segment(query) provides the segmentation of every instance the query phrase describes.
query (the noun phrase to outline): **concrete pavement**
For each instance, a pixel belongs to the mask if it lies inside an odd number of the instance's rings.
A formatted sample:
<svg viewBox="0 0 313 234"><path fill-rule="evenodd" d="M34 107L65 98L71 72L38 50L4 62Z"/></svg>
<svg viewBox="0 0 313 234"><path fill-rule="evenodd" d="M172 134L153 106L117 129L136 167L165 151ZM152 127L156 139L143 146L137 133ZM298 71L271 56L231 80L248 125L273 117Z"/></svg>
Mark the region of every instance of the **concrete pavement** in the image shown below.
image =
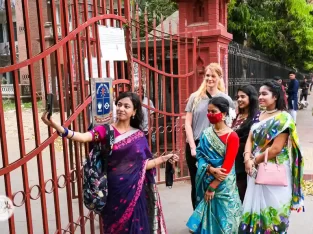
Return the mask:
<svg viewBox="0 0 313 234"><path fill-rule="evenodd" d="M313 91L312 94L308 96L308 100L309 104L308 108L301 110L298 111L297 120L297 129L300 140L300 144L303 154L305 160L304 173L306 174L305 179L313 179L313 109L312 111L313 105Z"/></svg>
<svg viewBox="0 0 313 234"><path fill-rule="evenodd" d="M192 208L190 198L190 190L191 186L189 182L185 181L186 182L176 182L171 190L167 188L166 189L165 185L159 185L159 191L161 195L161 199L166 222L167 228L169 234L188 234L189 232L186 223L192 212ZM313 234L313 224L312 220L313 214L313 196L307 196L305 202L305 213L300 213L292 212L290 220L290 226L288 234Z"/></svg>

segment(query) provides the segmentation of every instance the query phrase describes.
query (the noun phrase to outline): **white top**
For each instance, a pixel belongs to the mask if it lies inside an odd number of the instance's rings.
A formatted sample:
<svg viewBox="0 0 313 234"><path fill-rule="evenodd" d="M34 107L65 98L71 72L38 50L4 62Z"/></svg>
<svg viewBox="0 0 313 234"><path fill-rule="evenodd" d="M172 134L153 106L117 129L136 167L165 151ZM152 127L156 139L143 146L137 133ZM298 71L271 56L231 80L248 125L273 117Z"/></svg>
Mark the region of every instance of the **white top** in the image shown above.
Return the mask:
<svg viewBox="0 0 313 234"><path fill-rule="evenodd" d="M143 113L143 121L142 126L141 126L143 131L148 131L149 129L148 123L149 119L149 113L150 115L154 113L154 111L152 110L150 110L150 114L147 108L143 107L142 109ZM148 106L148 98L146 97L145 96L142 102L142 104L144 104ZM150 103L150 108L155 108L153 102L150 100L149 99Z"/></svg>

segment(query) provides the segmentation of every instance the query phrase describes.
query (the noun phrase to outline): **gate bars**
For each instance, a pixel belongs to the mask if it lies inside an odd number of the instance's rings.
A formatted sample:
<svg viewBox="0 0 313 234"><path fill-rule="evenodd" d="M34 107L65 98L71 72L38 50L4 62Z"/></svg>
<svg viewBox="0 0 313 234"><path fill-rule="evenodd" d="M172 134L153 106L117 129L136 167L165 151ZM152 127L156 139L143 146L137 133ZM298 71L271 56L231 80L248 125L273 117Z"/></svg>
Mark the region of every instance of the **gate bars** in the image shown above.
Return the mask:
<svg viewBox="0 0 313 234"><path fill-rule="evenodd" d="M4 233L46 233L101 233L102 229L99 218L84 208L82 194L82 160L89 151L87 144L73 143L62 138L61 151L57 146L59 140L57 134L44 126L39 119L43 110L38 104L38 94L42 97L44 106L45 95L53 91L57 96L56 111L53 118L75 131L86 131L90 123L90 105L91 101L89 83L85 78L87 71L91 78L93 74L92 58L97 58L98 77L114 75L115 96L122 92L144 86L146 95L154 104L154 108L149 103L143 106L148 109L148 113L154 115L154 121L149 120L149 144L155 157L174 151L180 155L180 161L176 167L175 180L185 180L188 176L187 168L184 156L184 110L189 94L196 90L195 73L196 38L188 38L183 34L178 34L178 26L172 27L176 23L169 20L158 22L155 16L152 20L147 11L142 12L128 1L118 0L81 0L37 1L16 0L16 9L12 8L11 0L5 0L6 21L8 26L11 65L0 68L0 73L11 72L13 79L16 126L17 134L13 136L9 134L2 94L0 88L0 113L5 113L0 115L1 143L1 151L0 188L0 193L10 197L15 207L15 213L4 226ZM102 69L100 44L97 25L116 26L124 29L128 61L114 61L113 72L106 62L106 75ZM22 106L19 71L27 69L29 76L29 85L31 96L31 110L32 126L27 126L27 116ZM25 30L23 35L14 35L14 22L19 16ZM25 40L25 47L19 47L20 54L25 51L26 57L18 56L15 45L15 36L20 40ZM25 137L29 128L33 130L35 146L31 147ZM157 183L164 183L164 165L157 169ZM18 156L15 161L12 153L17 147L11 143L12 139L18 141ZM36 22L32 21L31 14L36 14L37 18ZM17 189L20 179L22 189ZM20 170L21 176L15 177ZM38 81L42 88L38 89ZM40 36L35 39L34 34ZM187 93L180 91L187 89ZM37 48L40 53L35 53Z"/></svg>

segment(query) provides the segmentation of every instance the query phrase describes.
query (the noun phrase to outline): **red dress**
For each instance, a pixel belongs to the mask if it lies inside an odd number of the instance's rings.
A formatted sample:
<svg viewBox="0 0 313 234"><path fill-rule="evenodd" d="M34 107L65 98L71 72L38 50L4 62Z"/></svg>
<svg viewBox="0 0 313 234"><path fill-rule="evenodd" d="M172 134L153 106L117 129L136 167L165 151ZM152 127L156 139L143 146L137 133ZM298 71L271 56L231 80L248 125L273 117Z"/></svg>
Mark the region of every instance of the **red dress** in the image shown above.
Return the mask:
<svg viewBox="0 0 313 234"><path fill-rule="evenodd" d="M225 173L227 174L232 170L238 150L239 146L239 138L236 132L233 132L228 136L228 133L221 136L219 136L220 140L226 145L227 145L225 157L222 167L222 168L226 169ZM215 188L219 185L220 181L214 180L210 185L211 187Z"/></svg>

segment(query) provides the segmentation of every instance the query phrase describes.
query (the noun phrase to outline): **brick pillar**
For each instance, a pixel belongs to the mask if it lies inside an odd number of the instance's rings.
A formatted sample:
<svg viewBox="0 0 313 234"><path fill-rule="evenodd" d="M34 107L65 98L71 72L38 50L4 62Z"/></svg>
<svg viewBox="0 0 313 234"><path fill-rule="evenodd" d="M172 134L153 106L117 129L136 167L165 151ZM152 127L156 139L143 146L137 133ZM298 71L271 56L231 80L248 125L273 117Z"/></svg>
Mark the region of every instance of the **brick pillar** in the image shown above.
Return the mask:
<svg viewBox="0 0 313 234"><path fill-rule="evenodd" d="M228 53L228 44L232 39L232 35L227 32L227 4L230 0L177 0L179 11L179 35L184 37L185 36L190 38L194 37L198 38L197 55L198 58L194 58L193 53L188 53L188 57L187 57L184 49L181 50L180 57L180 73L183 74L187 73L186 68L188 66L188 71L191 71L194 59L198 59L202 61L204 67L205 66L213 62L219 63L222 65L224 72L224 80L227 89L227 83L228 79L227 75ZM194 89L190 88L182 87L182 105L184 105L184 100L186 100L191 93L195 91ZM202 76L196 75L198 87L202 80ZM192 45L188 45L188 50L192 51Z"/></svg>
<svg viewBox="0 0 313 234"><path fill-rule="evenodd" d="M179 56L179 64L180 74L185 74L195 69L193 65L196 60L197 67L193 79L197 79L196 83L198 87L193 87L193 81L191 78L187 84L187 79L181 79L182 83L180 93L182 98L180 104L183 111L185 108L187 99L192 92L196 91L203 79L203 74L198 73L200 69L213 62L220 63L223 69L226 88L227 90L228 78L228 44L232 39L232 35L227 32L227 4L230 0L177 0L179 11L179 22L178 33L180 37L197 38L198 43L196 51L196 57L194 57L193 50L193 45L188 44L188 46L181 45L181 50ZM183 139L183 145L186 138L184 130L177 133L177 149L183 149L180 138L181 136ZM177 126L179 126L179 118L177 121ZM185 52L187 48L188 53Z"/></svg>

